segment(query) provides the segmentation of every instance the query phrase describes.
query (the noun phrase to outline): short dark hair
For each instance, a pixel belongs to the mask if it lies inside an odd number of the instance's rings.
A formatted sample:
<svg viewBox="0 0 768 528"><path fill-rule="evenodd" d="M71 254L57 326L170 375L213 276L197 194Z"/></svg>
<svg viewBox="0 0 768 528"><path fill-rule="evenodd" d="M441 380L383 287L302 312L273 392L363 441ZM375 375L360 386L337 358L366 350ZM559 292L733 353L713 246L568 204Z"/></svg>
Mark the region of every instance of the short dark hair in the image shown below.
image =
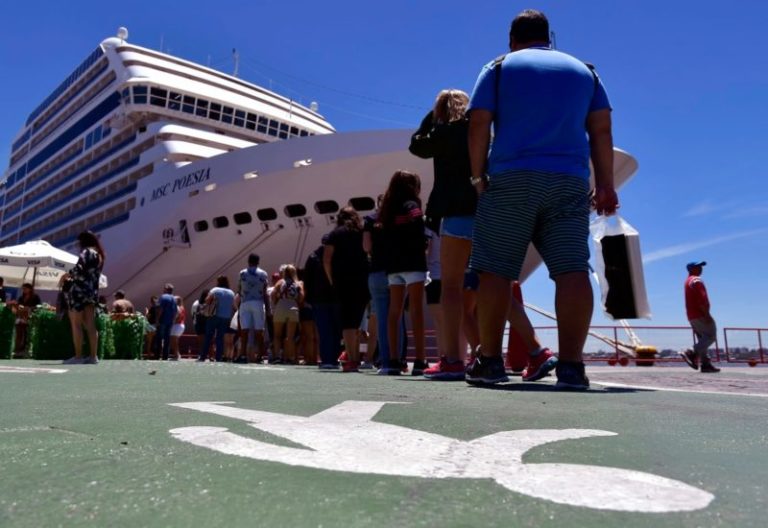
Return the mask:
<svg viewBox="0 0 768 528"><path fill-rule="evenodd" d="M248 265L251 266L258 266L260 262L260 258L259 254L251 253L248 258Z"/></svg>
<svg viewBox="0 0 768 528"><path fill-rule="evenodd" d="M27 282L22 284L22 288L34 289L32 284Z"/></svg>
<svg viewBox="0 0 768 528"><path fill-rule="evenodd" d="M230 285L228 277L224 275L221 275L217 277L217 286L221 288L225 288L229 289Z"/></svg>
<svg viewBox="0 0 768 528"><path fill-rule="evenodd" d="M549 23L547 17L541 11L530 9L526 9L516 16L511 25L509 37L511 47L513 42L520 44L543 41L548 43L550 39Z"/></svg>
<svg viewBox="0 0 768 528"><path fill-rule="evenodd" d="M120 289L116 291L114 295L116 299L123 299L125 298L125 294L124 290Z"/></svg>
<svg viewBox="0 0 768 528"><path fill-rule="evenodd" d="M174 288L173 284L169 283L166 283L163 290L169 293L173 292Z"/></svg>

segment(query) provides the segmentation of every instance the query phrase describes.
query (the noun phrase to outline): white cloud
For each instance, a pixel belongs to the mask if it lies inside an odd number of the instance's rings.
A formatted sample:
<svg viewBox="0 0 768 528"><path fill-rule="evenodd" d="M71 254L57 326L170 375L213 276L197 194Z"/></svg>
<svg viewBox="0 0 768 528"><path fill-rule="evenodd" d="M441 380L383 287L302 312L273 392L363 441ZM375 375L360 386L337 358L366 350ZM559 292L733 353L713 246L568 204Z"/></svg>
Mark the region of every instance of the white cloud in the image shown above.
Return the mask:
<svg viewBox="0 0 768 528"><path fill-rule="evenodd" d="M768 233L768 229L762 228L732 234L700 241L687 243L671 246L645 254L643 258L643 263L645 264L674 257L688 253L692 251L719 244L737 239L750 237L755 235Z"/></svg>
<svg viewBox="0 0 768 528"><path fill-rule="evenodd" d="M732 200L714 202L708 199L695 205L683 213L681 217L697 217L709 215L721 211L733 209L737 206L736 202Z"/></svg>
<svg viewBox="0 0 768 528"><path fill-rule="evenodd" d="M723 216L723 218L727 219L740 218L746 218L763 216L768 215L768 205L760 205L758 206L754 206L742 208L737 209L730 213Z"/></svg>

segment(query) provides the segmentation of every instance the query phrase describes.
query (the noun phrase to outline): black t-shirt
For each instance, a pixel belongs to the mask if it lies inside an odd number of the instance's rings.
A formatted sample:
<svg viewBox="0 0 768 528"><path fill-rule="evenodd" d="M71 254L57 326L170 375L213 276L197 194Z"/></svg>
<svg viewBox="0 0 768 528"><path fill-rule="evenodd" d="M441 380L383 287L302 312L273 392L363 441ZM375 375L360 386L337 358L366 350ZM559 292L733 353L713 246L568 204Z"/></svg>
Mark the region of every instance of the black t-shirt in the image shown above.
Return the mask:
<svg viewBox="0 0 768 528"><path fill-rule="evenodd" d="M35 307L42 304L41 298L36 294L33 294L27 298L21 296L18 300L18 304L22 306L29 307Z"/></svg>
<svg viewBox="0 0 768 528"><path fill-rule="evenodd" d="M348 284L367 283L368 265L368 260L362 245L362 231L349 229L345 226L340 226L333 230L328 237L327 245L334 247L332 258L332 275L334 284Z"/></svg>
<svg viewBox="0 0 768 528"><path fill-rule="evenodd" d="M384 232L386 241L385 266L388 274L402 272L427 271L426 253L427 241L425 234L423 213L419 204L415 201L407 201L396 212L393 225L385 225Z"/></svg>
<svg viewBox="0 0 768 528"><path fill-rule="evenodd" d="M7 294L4 288L5 287L0 287L0 302L1 302L5 303L7 300Z"/></svg>
<svg viewBox="0 0 768 528"><path fill-rule="evenodd" d="M385 259L386 247L386 242L381 225L376 225L378 216L375 214L364 217L364 232L370 233L371 243L371 249L369 265L369 271L372 273L385 271L386 267Z"/></svg>

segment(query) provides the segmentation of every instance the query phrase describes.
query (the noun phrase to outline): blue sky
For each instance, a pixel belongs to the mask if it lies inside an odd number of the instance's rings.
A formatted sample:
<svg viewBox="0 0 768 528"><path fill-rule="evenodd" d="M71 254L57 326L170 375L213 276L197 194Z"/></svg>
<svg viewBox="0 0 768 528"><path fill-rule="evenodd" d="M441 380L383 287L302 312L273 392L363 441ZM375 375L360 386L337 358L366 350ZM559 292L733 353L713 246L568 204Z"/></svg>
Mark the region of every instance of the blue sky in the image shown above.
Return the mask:
<svg viewBox="0 0 768 528"><path fill-rule="evenodd" d="M762 2L660 1L542 1L536 2L391 0L387 2L329 1L171 2L138 0L119 4L100 1L48 2L30 1L5 4L0 25L0 67L5 79L0 85L0 143L6 161L10 145L31 110L105 38L122 25L129 27L131 42L170 53L232 73L232 48L241 54L240 76L307 104L313 100L339 131L396 127L415 128L441 88L455 87L470 91L482 64L506 51L509 22L523 8L536 7L548 15L560 49L596 65L609 92L614 110L615 144L639 159L640 172L620 193L622 216L640 231L653 321L638 324L685 325L682 291L686 262L699 258L710 262L704 274L719 326L768 326L768 284L762 273L768 259L768 147L768 70L764 67L768 49L763 33L768 15L768 5ZM553 287L542 268L523 288L526 299L547 309L553 306ZM596 312L595 324L609 323Z"/></svg>

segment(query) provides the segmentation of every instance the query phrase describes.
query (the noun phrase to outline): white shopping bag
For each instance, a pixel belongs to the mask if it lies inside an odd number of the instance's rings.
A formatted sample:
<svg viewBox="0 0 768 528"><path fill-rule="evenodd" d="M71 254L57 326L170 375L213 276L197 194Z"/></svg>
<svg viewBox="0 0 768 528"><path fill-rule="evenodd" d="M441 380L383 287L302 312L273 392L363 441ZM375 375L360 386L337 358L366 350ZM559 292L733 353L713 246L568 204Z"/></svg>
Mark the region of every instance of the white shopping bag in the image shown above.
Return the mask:
<svg viewBox="0 0 768 528"><path fill-rule="evenodd" d="M639 238L639 233L619 215L609 217L600 215L590 223L590 230L595 246L595 271L600 286L603 310L608 317L615 320L624 319L652 318L646 292Z"/></svg>

